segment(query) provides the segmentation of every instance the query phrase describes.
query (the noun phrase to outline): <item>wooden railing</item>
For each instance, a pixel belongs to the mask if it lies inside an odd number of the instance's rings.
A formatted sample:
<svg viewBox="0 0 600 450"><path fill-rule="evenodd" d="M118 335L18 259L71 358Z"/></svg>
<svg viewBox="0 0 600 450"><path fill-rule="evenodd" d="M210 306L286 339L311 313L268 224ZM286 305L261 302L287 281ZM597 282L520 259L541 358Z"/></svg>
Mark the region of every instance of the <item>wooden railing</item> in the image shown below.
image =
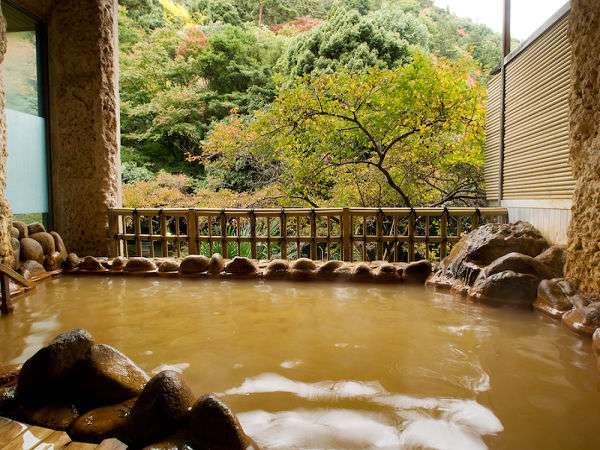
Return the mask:
<svg viewBox="0 0 600 450"><path fill-rule="evenodd" d="M408 209L404 208L331 208L309 209L292 208L278 209L131 209L122 208L109 210L109 219L112 241L112 256L181 257L191 254L211 254L217 252L226 257L245 256L256 259L272 259L276 258L295 259L306 257L318 260L370 261L374 260L403 261L408 262L425 258L435 260L445 257L462 235L483 223L507 223L508 214L505 208L453 208L449 209L431 208Z"/></svg>
<svg viewBox="0 0 600 450"><path fill-rule="evenodd" d="M1 297L0 306L0 311L3 315L9 313L11 309L10 304L10 282L11 278L16 283L28 288L32 288L34 284L22 276L9 267L8 267L0 263L0 293Z"/></svg>

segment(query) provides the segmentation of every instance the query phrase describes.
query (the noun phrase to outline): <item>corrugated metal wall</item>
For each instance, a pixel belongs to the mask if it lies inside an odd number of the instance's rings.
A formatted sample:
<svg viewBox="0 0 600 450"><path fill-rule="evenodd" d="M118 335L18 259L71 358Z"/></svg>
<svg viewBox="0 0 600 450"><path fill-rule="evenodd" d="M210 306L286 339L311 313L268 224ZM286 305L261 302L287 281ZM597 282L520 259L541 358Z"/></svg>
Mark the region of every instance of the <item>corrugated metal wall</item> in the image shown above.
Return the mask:
<svg viewBox="0 0 600 450"><path fill-rule="evenodd" d="M506 64L504 164L503 200L535 199L554 200L571 198L575 185L569 161L569 93L571 54L568 36L568 14L556 22L531 44ZM493 201L498 199L498 183L501 116L501 75L497 75L491 82L488 103L488 117L486 161L487 198Z"/></svg>
<svg viewBox="0 0 600 450"><path fill-rule="evenodd" d="M486 121L485 169L484 174L486 186L486 196L488 201L495 202L499 200L499 160L501 141L501 75L499 74L493 77L488 85L488 91Z"/></svg>

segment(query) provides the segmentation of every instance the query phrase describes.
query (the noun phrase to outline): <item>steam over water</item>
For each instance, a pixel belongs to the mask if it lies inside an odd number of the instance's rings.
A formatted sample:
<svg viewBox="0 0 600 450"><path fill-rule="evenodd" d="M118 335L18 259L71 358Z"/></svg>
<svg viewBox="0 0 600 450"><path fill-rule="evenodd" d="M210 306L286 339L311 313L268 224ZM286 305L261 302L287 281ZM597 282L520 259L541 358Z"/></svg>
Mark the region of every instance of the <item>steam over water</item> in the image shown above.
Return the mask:
<svg viewBox="0 0 600 450"><path fill-rule="evenodd" d="M98 341L117 347L151 374L167 369L180 371L195 393L217 392L236 413L248 433L267 449L318 449L415 448L471 450L486 449L600 449L600 377L588 342L561 328L560 324L534 312L481 306L418 287L276 282L67 277L44 284L32 295L18 299L15 315L0 320L0 363L22 362L61 331L77 327L88 329Z"/></svg>

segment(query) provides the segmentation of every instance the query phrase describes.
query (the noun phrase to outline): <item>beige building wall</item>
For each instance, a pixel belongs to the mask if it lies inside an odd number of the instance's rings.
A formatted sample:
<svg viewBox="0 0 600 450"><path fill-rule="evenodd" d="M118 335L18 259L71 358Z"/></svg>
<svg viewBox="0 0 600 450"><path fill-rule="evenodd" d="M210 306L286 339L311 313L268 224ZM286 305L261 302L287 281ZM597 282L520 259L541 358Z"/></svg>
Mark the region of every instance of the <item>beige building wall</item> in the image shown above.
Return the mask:
<svg viewBox="0 0 600 450"><path fill-rule="evenodd" d="M108 255L108 208L121 205L118 73L118 0L12 0L13 4L32 14L46 24L48 37L49 118L52 215L54 227L63 237L68 248L82 255ZM4 218L7 213L3 209L0 213Z"/></svg>
<svg viewBox="0 0 600 450"><path fill-rule="evenodd" d="M567 275L570 280L576 281L584 292L600 296L600 2L596 0L573 0L569 35L572 44L573 62L571 74L570 119L571 128L570 141L570 154L575 177L577 183L573 202L572 219L568 237L569 241L567 265Z"/></svg>

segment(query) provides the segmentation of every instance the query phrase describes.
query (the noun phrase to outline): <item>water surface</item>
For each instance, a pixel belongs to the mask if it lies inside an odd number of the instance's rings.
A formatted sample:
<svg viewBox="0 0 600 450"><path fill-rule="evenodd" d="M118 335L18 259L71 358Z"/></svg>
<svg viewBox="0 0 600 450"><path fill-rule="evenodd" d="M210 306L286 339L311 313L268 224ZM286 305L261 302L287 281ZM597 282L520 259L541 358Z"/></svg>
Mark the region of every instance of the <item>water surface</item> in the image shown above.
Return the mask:
<svg viewBox="0 0 600 450"><path fill-rule="evenodd" d="M355 449L375 448L496 449L543 449L578 450L600 448L600 408L599 377L588 341L581 339L537 312L480 306L420 287L248 281L221 281L86 277L67 277L42 284L35 293L17 300L15 315L0 320L0 362L21 363L60 332L77 327L88 328L97 341L117 347L151 374L167 368L179 370L195 393L216 392L231 406L250 435L266 448Z"/></svg>

